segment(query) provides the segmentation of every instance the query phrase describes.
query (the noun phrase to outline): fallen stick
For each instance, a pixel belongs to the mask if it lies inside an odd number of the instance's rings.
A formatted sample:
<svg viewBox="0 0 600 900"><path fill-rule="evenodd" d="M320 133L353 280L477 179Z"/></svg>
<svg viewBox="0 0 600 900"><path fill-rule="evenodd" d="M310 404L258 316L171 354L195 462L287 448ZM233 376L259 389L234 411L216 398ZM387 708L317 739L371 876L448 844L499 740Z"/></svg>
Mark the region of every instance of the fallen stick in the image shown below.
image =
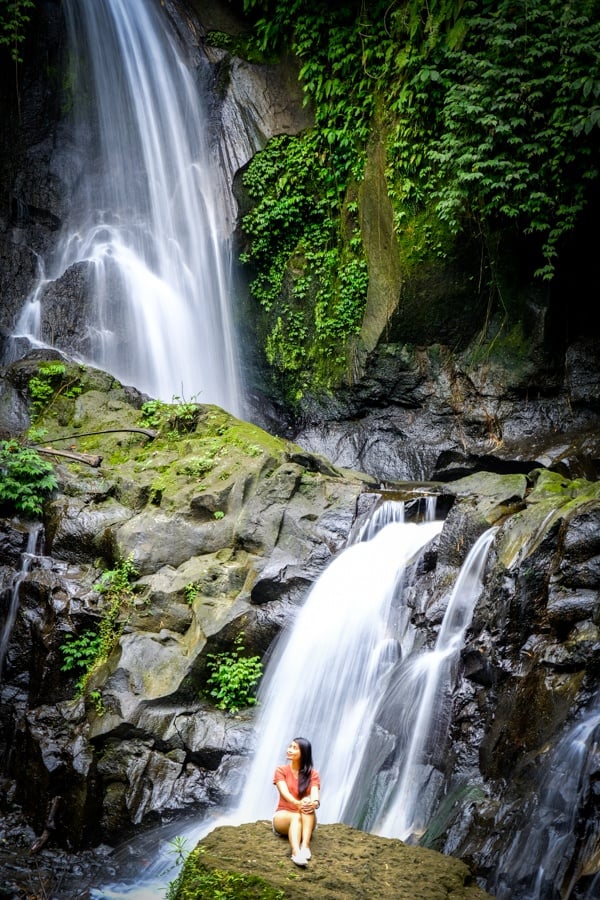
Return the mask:
<svg viewBox="0 0 600 900"><path fill-rule="evenodd" d="M78 453L74 451L66 451L45 447L44 448L36 447L36 451L41 454L45 455L65 457L74 461L82 463L92 467L100 467L103 457L98 455L93 456L89 454Z"/></svg>
<svg viewBox="0 0 600 900"><path fill-rule="evenodd" d="M58 796L55 796L52 801L46 821L44 830L42 834L34 843L30 849L30 855L34 855L39 852L49 839L51 832L56 829L56 817L59 807L62 803L62 797Z"/></svg>

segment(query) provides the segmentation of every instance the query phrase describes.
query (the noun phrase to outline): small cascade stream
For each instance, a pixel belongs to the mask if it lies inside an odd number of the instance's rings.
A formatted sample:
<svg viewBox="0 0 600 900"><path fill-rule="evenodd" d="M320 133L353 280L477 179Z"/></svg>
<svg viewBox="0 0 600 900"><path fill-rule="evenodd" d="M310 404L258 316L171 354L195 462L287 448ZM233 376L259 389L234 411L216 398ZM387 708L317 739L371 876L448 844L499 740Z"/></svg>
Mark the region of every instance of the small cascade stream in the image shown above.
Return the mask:
<svg viewBox="0 0 600 900"><path fill-rule="evenodd" d="M7 607L0 631L0 684L2 683L4 664L9 643L15 622L19 604L20 587L29 572L37 551L42 530L41 524L36 524L28 533L26 548L21 555L21 567L14 579L12 585L7 593Z"/></svg>
<svg viewBox="0 0 600 900"><path fill-rule="evenodd" d="M15 348L23 335L36 345L47 346L50 328L43 325L45 296L63 276L86 280L83 320L76 323L77 345L83 360L168 403L175 397L217 404L235 414L239 412L239 378L230 308L231 272L229 236L222 233L225 196L207 137L207 119L200 91L184 58L161 0L63 0L69 36L75 124L75 160L81 165L63 234L53 259L40 259L40 281L26 301L12 339Z"/></svg>
<svg viewBox="0 0 600 900"><path fill-rule="evenodd" d="M416 653L408 659L393 684L391 693L401 702L394 702L388 693L379 704L389 719L389 707L395 708L398 719L397 731L408 738L405 744L395 748L393 766L388 768L384 792L379 801L379 816L372 830L384 836L400 838L405 841L418 839L425 831L436 804L441 777L430 761L445 747L451 712L451 695L456 683L456 669L466 632L482 588L482 578L489 550L497 529L489 529L477 541L467 556L454 587L433 650Z"/></svg>
<svg viewBox="0 0 600 900"><path fill-rule="evenodd" d="M528 826L515 834L500 862L490 890L498 900L566 900L572 897L575 884L586 872L590 873L588 888L580 889L577 896L581 900L596 900L600 895L600 876L597 870L597 856L600 849L600 822L597 798L594 805L595 784L600 772L600 697L596 697L585 714L574 723L540 766L537 791L532 795L527 816Z"/></svg>

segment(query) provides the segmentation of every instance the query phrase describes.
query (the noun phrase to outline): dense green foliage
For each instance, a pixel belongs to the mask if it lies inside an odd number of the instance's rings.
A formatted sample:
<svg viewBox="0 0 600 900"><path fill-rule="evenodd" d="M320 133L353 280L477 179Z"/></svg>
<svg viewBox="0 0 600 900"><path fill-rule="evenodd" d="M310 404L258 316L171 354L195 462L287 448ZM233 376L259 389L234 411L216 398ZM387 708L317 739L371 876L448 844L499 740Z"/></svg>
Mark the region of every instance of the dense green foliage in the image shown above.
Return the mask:
<svg viewBox="0 0 600 900"><path fill-rule="evenodd" d="M95 587L104 598L103 613L96 631L88 629L79 636L68 634L65 641L60 648L63 655L63 664L60 670L65 672L74 671L80 675L75 686L78 694L84 691L89 677L96 667L108 658L120 636L124 626L123 616L129 608L133 599L132 582L138 574L131 556L116 565L114 569L104 571Z"/></svg>
<svg viewBox="0 0 600 900"><path fill-rule="evenodd" d="M210 696L215 699L217 707L235 714L242 708L248 707L256 704L255 689L261 677L263 669L262 661L259 656L246 657L243 642L243 633L239 633L234 643L234 648L230 651L217 654L209 654L207 666L210 673L206 684L211 688Z"/></svg>
<svg viewBox="0 0 600 900"><path fill-rule="evenodd" d="M49 494L58 487L52 465L43 459L35 449L23 447L15 440L0 441L0 505L12 511L26 515L36 517L41 515L44 501Z"/></svg>
<svg viewBox="0 0 600 900"><path fill-rule="evenodd" d="M307 101L314 110L314 127L298 137L276 137L251 162L243 181L255 205L242 222L249 242L243 258L253 271L252 293L264 308L269 329L265 340L268 361L286 376L296 398L306 385L329 384L339 376L351 338L360 328L368 281L361 241L356 199L370 136L380 133L386 142L388 190L399 236L425 214L428 224L421 236L431 253L447 256L452 243L465 233L478 235L488 254L488 236L500 227L531 238L537 276L552 278L563 236L574 227L591 183L598 178L598 126L600 119L600 3L596 0L444 0L330 4L320 0L244 0L245 11L254 18L257 47L265 53L290 49L301 59L300 76Z"/></svg>

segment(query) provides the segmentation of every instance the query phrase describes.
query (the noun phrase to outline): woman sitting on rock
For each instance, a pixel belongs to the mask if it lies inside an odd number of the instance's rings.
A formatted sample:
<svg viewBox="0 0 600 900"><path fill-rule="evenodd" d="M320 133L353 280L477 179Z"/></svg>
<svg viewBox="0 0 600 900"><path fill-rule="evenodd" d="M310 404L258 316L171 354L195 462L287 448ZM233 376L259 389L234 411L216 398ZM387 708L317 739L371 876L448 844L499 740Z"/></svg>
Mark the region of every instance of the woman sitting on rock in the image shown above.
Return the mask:
<svg viewBox="0 0 600 900"><path fill-rule="evenodd" d="M320 805L319 797L320 785L319 773L313 768L311 743L306 738L296 737L289 745L286 755L289 764L276 768L273 781L279 793L279 801L273 817L273 828L276 833L288 837L291 849L291 859L297 866L306 866L311 857L310 842L316 823L315 811Z"/></svg>

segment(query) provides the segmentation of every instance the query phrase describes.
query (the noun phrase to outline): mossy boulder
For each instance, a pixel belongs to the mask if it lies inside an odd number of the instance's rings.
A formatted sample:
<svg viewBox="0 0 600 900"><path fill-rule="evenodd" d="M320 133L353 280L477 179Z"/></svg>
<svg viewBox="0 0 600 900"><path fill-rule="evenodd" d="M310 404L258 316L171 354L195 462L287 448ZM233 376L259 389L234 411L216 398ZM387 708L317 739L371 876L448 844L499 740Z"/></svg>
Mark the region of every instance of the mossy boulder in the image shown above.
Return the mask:
<svg viewBox="0 0 600 900"><path fill-rule="evenodd" d="M170 887L169 900L212 900L217 896L228 899L255 898L259 900L313 900L354 900L376 897L388 900L483 900L491 896L479 888L466 864L459 860L425 848L410 846L398 840L379 837L339 824L320 825L313 838L311 860L306 868L298 868L291 862L288 841L273 834L270 822L260 821L243 825L218 827L203 839L187 859L177 882Z"/></svg>

